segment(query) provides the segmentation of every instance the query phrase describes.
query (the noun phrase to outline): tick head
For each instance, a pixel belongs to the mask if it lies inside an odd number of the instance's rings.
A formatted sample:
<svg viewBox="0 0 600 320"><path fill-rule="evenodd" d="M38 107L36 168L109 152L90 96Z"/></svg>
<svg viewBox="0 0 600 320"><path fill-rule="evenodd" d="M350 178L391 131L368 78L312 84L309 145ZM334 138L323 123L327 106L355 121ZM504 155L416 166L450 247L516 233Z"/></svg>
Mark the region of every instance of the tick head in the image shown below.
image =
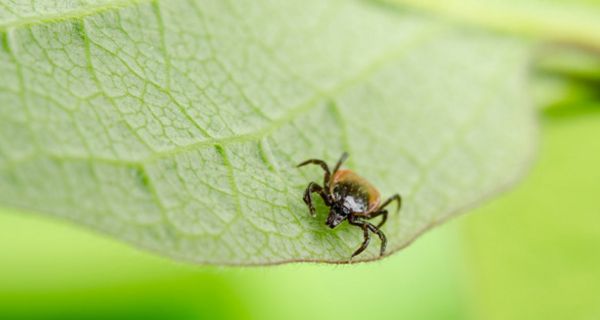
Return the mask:
<svg viewBox="0 0 600 320"><path fill-rule="evenodd" d="M335 203L333 206L331 206L329 214L327 218L326 225L333 229L334 228L347 218L348 214L345 209L341 206L337 206Z"/></svg>

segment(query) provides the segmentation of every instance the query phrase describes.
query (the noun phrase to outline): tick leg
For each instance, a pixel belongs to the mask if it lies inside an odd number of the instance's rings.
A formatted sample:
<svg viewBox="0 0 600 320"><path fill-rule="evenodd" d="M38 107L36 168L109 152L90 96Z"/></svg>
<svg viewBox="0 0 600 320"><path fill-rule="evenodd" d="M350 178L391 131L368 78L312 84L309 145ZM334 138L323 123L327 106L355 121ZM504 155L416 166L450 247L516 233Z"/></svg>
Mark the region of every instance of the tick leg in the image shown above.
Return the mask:
<svg viewBox="0 0 600 320"><path fill-rule="evenodd" d="M349 156L347 152L343 152L340 158L336 164L334 168L333 173L337 172L343 163L348 157Z"/></svg>
<svg viewBox="0 0 600 320"><path fill-rule="evenodd" d="M353 213L354 217L359 217L365 219L372 219L380 215L383 215L382 221L377 225L377 228L379 228L386 222L388 215L388 211L386 210L378 210L380 211L361 213Z"/></svg>
<svg viewBox="0 0 600 320"><path fill-rule="evenodd" d="M329 187L329 183L331 175L328 165L322 160L318 159L309 159L297 165L297 167L301 167L306 165L309 164L315 164L321 166L321 168L325 171L324 178L324 183L323 183L326 189L330 188Z"/></svg>
<svg viewBox="0 0 600 320"><path fill-rule="evenodd" d="M369 219L371 219L381 215L383 216L382 219L376 227L379 228L387 221L388 213L388 211L386 210L381 210L371 214L368 218Z"/></svg>
<svg viewBox="0 0 600 320"><path fill-rule="evenodd" d="M363 230L364 238L363 242L359 248L353 253L350 259L350 260L356 256L361 253L368 247L370 240L369 228L368 225L370 223L364 222L358 222L353 220L349 220L350 224L358 226L362 228Z"/></svg>
<svg viewBox="0 0 600 320"><path fill-rule="evenodd" d="M397 201L398 205L397 206L397 212L400 210L402 201L400 196L399 194L395 194L384 202L378 209L378 210L373 213L372 213L367 216L365 216L365 218L370 219L374 218L380 215L382 215L383 216L381 221L377 224L376 228L380 229L379 228L384 225L387 220L388 216L388 210L384 210L385 207L389 205L392 201Z"/></svg>
<svg viewBox="0 0 600 320"><path fill-rule="evenodd" d="M387 245L387 239L384 233L377 227L369 223L367 223L369 230L377 234L381 241L380 252L380 256L383 256L384 253Z"/></svg>
<svg viewBox="0 0 600 320"><path fill-rule="evenodd" d="M358 226L362 228L364 233L364 240L361 246L352 255L351 260L355 256L361 253L365 250L368 245L370 241L370 236L369 231L377 234L381 241L380 256L384 254L387 244L387 239L385 235L379 228L368 222L359 220L356 218L358 217L353 214L352 213L348 220L350 224Z"/></svg>
<svg viewBox="0 0 600 320"><path fill-rule="evenodd" d="M314 182L310 182L305 191L303 199L304 201L307 205L309 209L310 213L310 215L314 217L316 215L315 213L315 209L313 203L312 197L312 193L318 193L322 198L327 205L331 205L330 204L327 194L326 194L321 186Z"/></svg>
<svg viewBox="0 0 600 320"><path fill-rule="evenodd" d="M402 199L400 195L399 194L395 194L386 200L378 209L378 211L382 211L382 209L383 209L393 201L397 201L397 208L396 212L399 212L400 209L402 204Z"/></svg>

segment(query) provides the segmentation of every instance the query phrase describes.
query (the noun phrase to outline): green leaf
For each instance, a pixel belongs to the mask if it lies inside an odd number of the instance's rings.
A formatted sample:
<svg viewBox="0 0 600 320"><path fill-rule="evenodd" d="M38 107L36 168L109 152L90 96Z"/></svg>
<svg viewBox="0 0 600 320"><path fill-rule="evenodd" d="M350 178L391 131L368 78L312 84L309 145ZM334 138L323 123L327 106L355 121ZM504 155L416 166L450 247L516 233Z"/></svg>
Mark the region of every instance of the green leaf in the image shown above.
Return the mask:
<svg viewBox="0 0 600 320"><path fill-rule="evenodd" d="M451 0L447 1L425 0L375 0L389 3L412 7L427 11L439 16L447 17L453 20L493 28L497 30L523 34L552 41L575 43L579 45L600 48L600 6L598 0L563 0L549 1L537 0L515 1L493 0Z"/></svg>
<svg viewBox="0 0 600 320"><path fill-rule="evenodd" d="M161 254L192 262L218 264L269 264L293 261L345 262L362 241L362 231L345 223L333 231L324 225L326 208L319 206L318 218L311 218L301 196L308 182L322 180L322 171L314 167L298 169L294 165L308 158L322 158L332 164L345 149L352 155L346 165L373 182L385 198L399 191L405 200L400 214L392 214L383 228L389 240L388 254L402 248L427 229L515 182L528 162L533 148L535 128L526 88L528 46L516 40L452 27L409 13L387 11L384 7L361 1L176 1L96 1L54 10L3 4L8 13L0 13L0 204L67 219ZM370 249L355 260L377 259L379 241L374 238Z"/></svg>

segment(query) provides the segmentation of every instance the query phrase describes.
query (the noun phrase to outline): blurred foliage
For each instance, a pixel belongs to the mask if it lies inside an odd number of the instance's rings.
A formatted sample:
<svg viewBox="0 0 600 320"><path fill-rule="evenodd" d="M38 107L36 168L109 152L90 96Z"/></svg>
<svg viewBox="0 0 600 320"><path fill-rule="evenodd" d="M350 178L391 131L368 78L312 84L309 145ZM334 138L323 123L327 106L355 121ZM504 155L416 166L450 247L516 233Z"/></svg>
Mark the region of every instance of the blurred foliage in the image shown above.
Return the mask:
<svg viewBox="0 0 600 320"><path fill-rule="evenodd" d="M401 6L415 9L458 22L495 30L529 36L533 39L541 39L546 41L571 43L600 50L600 1L596 0L493 0L448 0L444 1L432 0L377 0L395 6Z"/></svg>
<svg viewBox="0 0 600 320"><path fill-rule="evenodd" d="M600 313L600 241L600 202L598 197L600 188L600 139L600 102L549 108L543 115L544 136L540 160L528 179L509 195L479 210L466 221L465 243L471 256L470 263L473 278L475 303L480 314L479 319L600 319Z"/></svg>

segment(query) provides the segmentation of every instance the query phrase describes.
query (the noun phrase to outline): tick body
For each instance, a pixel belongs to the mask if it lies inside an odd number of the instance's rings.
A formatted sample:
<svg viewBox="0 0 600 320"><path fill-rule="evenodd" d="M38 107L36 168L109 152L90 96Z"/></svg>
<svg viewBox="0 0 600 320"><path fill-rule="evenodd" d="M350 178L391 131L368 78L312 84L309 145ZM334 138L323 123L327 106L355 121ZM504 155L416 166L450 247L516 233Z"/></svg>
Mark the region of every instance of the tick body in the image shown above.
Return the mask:
<svg viewBox="0 0 600 320"><path fill-rule="evenodd" d="M399 194L395 194L382 203L379 191L369 182L352 171L340 168L348 156L347 152L343 154L331 172L329 167L323 160L315 159L310 159L300 163L298 167L310 164L319 165L324 171L323 187L315 182L310 182L305 191L303 199L307 205L311 215L315 217L315 210L312 197L313 193L318 194L329 208L329 214L326 221L326 225L333 229L346 219L352 225L359 227L363 230L364 239L360 247L352 254L351 259L362 252L368 247L372 233L377 234L381 241L380 255L384 254L387 243L386 235L379 229L387 220L388 212L385 208L393 201L397 201L397 213L401 208L401 198ZM376 226L368 221L379 216L383 217Z"/></svg>

